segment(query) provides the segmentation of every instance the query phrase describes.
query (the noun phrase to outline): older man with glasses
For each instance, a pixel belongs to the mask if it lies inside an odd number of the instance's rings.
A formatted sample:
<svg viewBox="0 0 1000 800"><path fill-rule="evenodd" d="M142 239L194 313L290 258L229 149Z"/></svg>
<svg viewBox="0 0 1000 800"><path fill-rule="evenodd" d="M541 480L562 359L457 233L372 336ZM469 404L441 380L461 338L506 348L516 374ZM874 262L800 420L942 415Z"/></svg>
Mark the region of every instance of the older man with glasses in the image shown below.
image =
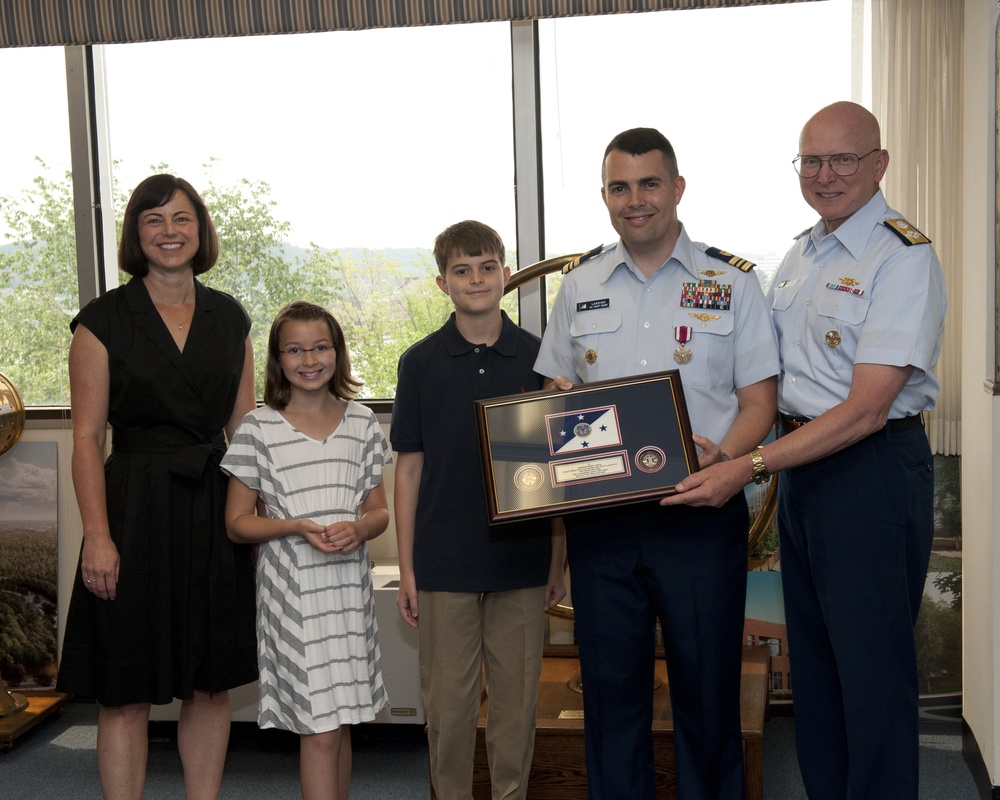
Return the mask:
<svg viewBox="0 0 1000 800"><path fill-rule="evenodd" d="M803 196L822 218L799 236L780 266L768 296L782 357L778 399L783 436L741 458L715 465L682 481L681 493L662 502L718 505L748 482L780 470L779 497L780 552L800 769L810 800L874 798L916 800L918 793L918 687L913 629L922 597L933 533L933 462L920 414L933 408L939 390L935 370L941 347L946 300L942 270L929 239L888 206L879 186L889 162L875 117L861 106L841 101L821 110L804 125L795 164Z"/></svg>

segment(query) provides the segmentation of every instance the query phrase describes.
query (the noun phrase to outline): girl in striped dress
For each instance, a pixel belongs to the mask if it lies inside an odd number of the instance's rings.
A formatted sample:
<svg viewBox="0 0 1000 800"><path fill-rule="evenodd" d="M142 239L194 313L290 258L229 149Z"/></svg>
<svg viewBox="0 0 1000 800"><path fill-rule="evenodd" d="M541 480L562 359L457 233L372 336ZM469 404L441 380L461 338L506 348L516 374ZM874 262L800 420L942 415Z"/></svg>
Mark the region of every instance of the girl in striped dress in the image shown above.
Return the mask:
<svg viewBox="0 0 1000 800"><path fill-rule="evenodd" d="M388 703L382 679L367 542L387 529L389 511L381 472L391 460L390 450L372 411L352 400L361 383L351 375L348 349L340 325L330 313L315 304L297 300L281 310L271 326L266 367L265 406L244 416L221 465L230 476L226 512L227 533L232 541L260 544L257 572L257 623L260 682L259 726L300 733L300 781L304 800L348 798L352 755L349 725L370 720ZM262 504L267 516L254 513Z"/></svg>

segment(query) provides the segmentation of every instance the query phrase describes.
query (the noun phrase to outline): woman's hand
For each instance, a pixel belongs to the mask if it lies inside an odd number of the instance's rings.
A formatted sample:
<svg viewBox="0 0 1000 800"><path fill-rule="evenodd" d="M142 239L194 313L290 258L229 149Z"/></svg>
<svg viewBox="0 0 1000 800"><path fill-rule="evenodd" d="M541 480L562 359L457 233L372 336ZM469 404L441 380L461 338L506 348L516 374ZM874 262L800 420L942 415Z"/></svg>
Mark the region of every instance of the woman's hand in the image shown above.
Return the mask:
<svg viewBox="0 0 1000 800"><path fill-rule="evenodd" d="M86 588L98 597L105 600L112 600L116 598L119 564L119 551L109 536L95 536L85 536L82 554L81 567L82 579Z"/></svg>

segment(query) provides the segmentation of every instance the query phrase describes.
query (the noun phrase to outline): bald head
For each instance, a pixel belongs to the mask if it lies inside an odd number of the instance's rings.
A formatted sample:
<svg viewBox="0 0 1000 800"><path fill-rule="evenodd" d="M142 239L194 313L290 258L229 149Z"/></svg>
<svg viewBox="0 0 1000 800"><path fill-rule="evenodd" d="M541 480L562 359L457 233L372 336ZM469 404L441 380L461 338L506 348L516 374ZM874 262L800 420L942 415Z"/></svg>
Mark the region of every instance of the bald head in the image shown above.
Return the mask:
<svg viewBox="0 0 1000 800"><path fill-rule="evenodd" d="M833 152L855 152L861 154L880 147L880 130L878 122L874 115L862 106L852 102L843 101L832 104L818 111L805 125L800 136L800 153ZM803 141L809 139L810 135L817 135L822 132L831 137L836 136L845 142L850 141L852 145L846 149L826 151L817 151L813 148L804 148Z"/></svg>
<svg viewBox="0 0 1000 800"><path fill-rule="evenodd" d="M799 156L819 157L821 164L819 173L808 177L800 177L800 186L804 199L819 213L826 223L828 232L832 232L869 202L879 190L879 184L889 163L889 153L881 148L879 124L875 117L864 107L850 102L838 102L819 110L803 127L799 142ZM851 154L857 157L857 171L849 175L835 173L830 161L833 156Z"/></svg>

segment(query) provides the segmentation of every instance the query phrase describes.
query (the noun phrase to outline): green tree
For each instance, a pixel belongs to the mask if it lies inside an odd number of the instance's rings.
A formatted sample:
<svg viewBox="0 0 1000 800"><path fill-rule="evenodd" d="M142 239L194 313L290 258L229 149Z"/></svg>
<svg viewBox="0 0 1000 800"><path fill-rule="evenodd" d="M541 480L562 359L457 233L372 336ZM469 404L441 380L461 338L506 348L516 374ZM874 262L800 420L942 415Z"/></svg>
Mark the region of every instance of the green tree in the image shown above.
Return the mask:
<svg viewBox="0 0 1000 800"><path fill-rule="evenodd" d="M10 231L7 235L8 244L0 249L0 368L17 386L25 403L31 405L61 404L68 401L68 381L66 367L70 339L69 322L79 307L76 271L76 250L71 177L68 171L58 178L42 159L36 158L41 170L30 186L16 195L0 197L0 216Z"/></svg>
<svg viewBox="0 0 1000 800"><path fill-rule="evenodd" d="M312 244L305 257L289 258L285 244L291 225L279 217L268 183L245 178L223 185L213 176L214 158L207 165L207 186L198 187L210 210L220 238L220 259L214 268L200 277L206 284L237 297L251 315L257 397L262 397L267 338L272 320L284 303L304 298L328 307L343 325L355 372L366 383L362 397L390 397L394 395L397 358L408 346L438 328L451 312L451 301L435 285L436 268L428 253L415 265L405 266L382 250L365 250L358 259ZM41 174L20 194L0 198L0 215L10 232L8 245L0 249L0 369L17 385L28 405L69 403L66 363L71 335L67 324L79 309L71 174L57 175L40 159ZM118 236L128 196L116 185L114 189ZM515 320L516 296L508 295L503 305ZM168 164L151 165L150 172L172 172ZM123 284L130 276L118 276Z"/></svg>
<svg viewBox="0 0 1000 800"><path fill-rule="evenodd" d="M952 596L951 606L961 609L962 599L962 571L953 571L951 572L941 572L933 579L933 583L937 590L942 593L950 593Z"/></svg>
<svg viewBox="0 0 1000 800"><path fill-rule="evenodd" d="M67 325L79 308L72 185L70 172L58 177L39 159L42 172L29 187L16 195L0 197L0 215L9 230L8 245L0 250L0 339L3 343L1 368L18 387L27 405L68 404L69 392L66 365L71 334ZM222 186L211 177L211 164L208 185L202 192L220 236L220 257L217 266L203 276L204 283L232 294L244 304L253 321L252 336L256 355L256 385L258 397L263 393L264 357L270 322L280 307L292 299L322 295L321 287L328 289L326 299L332 298L331 276L293 269L283 254L283 241L291 226L277 217L268 184L242 179L231 186ZM127 197L115 186L118 235ZM151 166L151 172L171 172L167 164ZM130 277L120 273L119 280L124 283Z"/></svg>
<svg viewBox="0 0 1000 800"><path fill-rule="evenodd" d="M919 680L927 693L960 690L962 665L961 639L962 633L961 608L926 597L922 603L914 633L916 645Z"/></svg>
<svg viewBox="0 0 1000 800"><path fill-rule="evenodd" d="M437 273L426 257L408 274L401 263L378 250L363 250L357 259L339 250L326 250L312 243L305 259L297 267L311 276L323 276L327 290L320 286L311 298L325 304L341 324L351 355L353 373L366 383L361 392L362 397L392 397L395 391L397 362L400 355L408 346L441 325L450 311L450 301L436 286L432 277Z"/></svg>
<svg viewBox="0 0 1000 800"><path fill-rule="evenodd" d="M961 518L961 487L960 475L961 459L957 456L945 456L935 455L934 460L934 512L935 536L953 539L959 541L962 533Z"/></svg>
<svg viewBox="0 0 1000 800"><path fill-rule="evenodd" d="M329 277L312 273L309 268L295 269L284 257L284 241L290 229L290 224L276 216L276 204L270 197L270 186L265 182L240 179L232 186L220 186L211 175L202 195L211 213L220 241L220 256L216 266L200 278L208 285L232 295L242 303L252 320L251 336L255 355L255 384L257 397L262 397L268 338L271 322L282 307L291 300L316 298L322 285L329 282Z"/></svg>

